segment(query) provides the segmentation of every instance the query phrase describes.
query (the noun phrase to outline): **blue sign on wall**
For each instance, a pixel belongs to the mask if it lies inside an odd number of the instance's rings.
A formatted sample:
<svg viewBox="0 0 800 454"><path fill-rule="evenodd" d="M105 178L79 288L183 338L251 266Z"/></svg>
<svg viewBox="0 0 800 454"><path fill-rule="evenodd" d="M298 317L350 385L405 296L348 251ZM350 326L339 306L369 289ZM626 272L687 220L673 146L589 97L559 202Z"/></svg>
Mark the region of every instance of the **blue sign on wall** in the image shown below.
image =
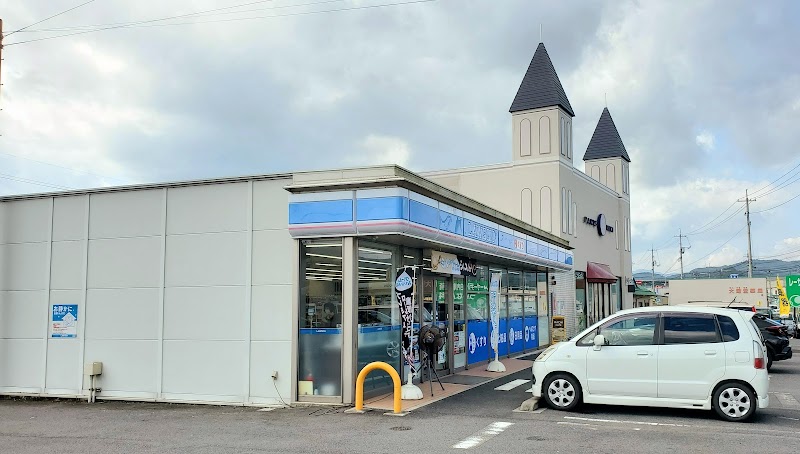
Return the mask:
<svg viewBox="0 0 800 454"><path fill-rule="evenodd" d="M52 306L51 319L51 338L77 338L78 305L60 305L56 304Z"/></svg>
<svg viewBox="0 0 800 454"><path fill-rule="evenodd" d="M525 349L535 349L539 347L538 340L538 317L534 316L525 316L524 319L524 341Z"/></svg>
<svg viewBox="0 0 800 454"><path fill-rule="evenodd" d="M524 325L522 317L513 317L509 319L508 327L509 325L508 333L509 349L509 353L513 354L522 351L524 346Z"/></svg>
<svg viewBox="0 0 800 454"><path fill-rule="evenodd" d="M467 323L467 360L469 364L485 361L489 358L489 340L488 342L489 322L486 320L469 320Z"/></svg>

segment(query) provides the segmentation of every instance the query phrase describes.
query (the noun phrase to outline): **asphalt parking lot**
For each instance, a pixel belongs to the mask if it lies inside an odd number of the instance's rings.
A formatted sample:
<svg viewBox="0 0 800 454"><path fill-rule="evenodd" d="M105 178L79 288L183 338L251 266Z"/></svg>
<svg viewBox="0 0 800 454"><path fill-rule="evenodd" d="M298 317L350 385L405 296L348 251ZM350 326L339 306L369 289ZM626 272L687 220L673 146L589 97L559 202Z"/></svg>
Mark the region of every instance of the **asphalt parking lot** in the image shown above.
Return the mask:
<svg viewBox="0 0 800 454"><path fill-rule="evenodd" d="M414 411L404 417L387 416L375 411L360 415L346 414L343 407L298 407L259 412L257 408L103 401L88 405L85 401L9 399L0 400L0 452L17 453L120 453L124 452L153 453L191 452L284 453L318 452L365 453L408 451L425 448L426 452L522 450L546 450L550 452L674 452L681 449L690 452L735 452L750 453L760 451L796 453L800 442L800 358L776 362L770 374L771 408L760 411L751 423L727 423L708 411L598 406L584 406L579 412L567 413L546 409L529 412L514 411L528 395L528 370L490 382ZM800 340L792 339L793 350L800 349Z"/></svg>

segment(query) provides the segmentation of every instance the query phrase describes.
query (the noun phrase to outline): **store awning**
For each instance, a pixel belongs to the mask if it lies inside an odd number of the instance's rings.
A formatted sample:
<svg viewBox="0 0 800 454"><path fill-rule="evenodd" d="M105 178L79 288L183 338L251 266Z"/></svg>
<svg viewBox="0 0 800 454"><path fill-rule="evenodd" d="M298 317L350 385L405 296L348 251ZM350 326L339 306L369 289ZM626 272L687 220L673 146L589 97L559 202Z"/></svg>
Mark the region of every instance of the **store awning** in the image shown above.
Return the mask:
<svg viewBox="0 0 800 454"><path fill-rule="evenodd" d="M586 276L588 282L601 283L615 283L619 280L611 271L608 265L592 262L587 262L587 269Z"/></svg>

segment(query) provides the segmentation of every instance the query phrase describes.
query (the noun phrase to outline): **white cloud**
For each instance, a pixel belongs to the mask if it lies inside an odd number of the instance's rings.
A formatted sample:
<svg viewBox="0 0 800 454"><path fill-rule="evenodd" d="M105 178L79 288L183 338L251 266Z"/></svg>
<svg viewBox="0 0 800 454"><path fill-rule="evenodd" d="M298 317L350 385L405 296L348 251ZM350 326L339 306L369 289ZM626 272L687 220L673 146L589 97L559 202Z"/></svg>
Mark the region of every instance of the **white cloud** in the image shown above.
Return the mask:
<svg viewBox="0 0 800 454"><path fill-rule="evenodd" d="M697 145L701 147L704 151L709 152L713 150L715 146L715 136L711 132L707 131L703 131L702 133L695 137L695 141Z"/></svg>
<svg viewBox="0 0 800 454"><path fill-rule="evenodd" d="M350 155L346 161L352 165L370 165L395 164L400 166L407 167L412 155L409 145L402 139L395 137L376 135L369 135L360 142L359 147L364 151L355 155Z"/></svg>

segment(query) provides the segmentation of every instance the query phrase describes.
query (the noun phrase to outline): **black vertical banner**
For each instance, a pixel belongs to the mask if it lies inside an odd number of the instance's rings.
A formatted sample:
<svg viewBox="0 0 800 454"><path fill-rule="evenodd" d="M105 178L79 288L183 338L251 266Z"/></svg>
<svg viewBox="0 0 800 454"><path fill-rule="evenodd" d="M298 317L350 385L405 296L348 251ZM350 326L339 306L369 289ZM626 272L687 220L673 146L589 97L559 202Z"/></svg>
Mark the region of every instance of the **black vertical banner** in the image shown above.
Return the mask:
<svg viewBox="0 0 800 454"><path fill-rule="evenodd" d="M401 327L403 354L409 367L414 370L414 361L412 340L413 336L413 313L414 309L413 292L414 287L413 282L414 269L411 267L404 267L398 272L395 284L396 295L399 306L401 318Z"/></svg>

